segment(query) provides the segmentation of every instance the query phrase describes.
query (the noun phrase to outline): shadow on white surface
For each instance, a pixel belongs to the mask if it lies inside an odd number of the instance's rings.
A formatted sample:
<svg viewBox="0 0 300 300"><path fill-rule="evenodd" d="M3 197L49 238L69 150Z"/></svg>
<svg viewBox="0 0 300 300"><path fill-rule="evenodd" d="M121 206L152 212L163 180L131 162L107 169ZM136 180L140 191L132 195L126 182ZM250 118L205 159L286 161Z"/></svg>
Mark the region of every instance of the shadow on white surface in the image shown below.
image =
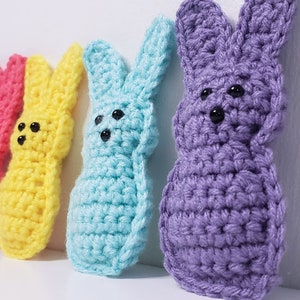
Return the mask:
<svg viewBox="0 0 300 300"><path fill-rule="evenodd" d="M135 266L129 268L122 273L121 276L117 277L109 277L112 279L117 279L115 280L124 279L141 279L148 278L163 277L168 276L168 273L163 269L158 267L154 267L145 265L133 265Z"/></svg>
<svg viewBox="0 0 300 300"><path fill-rule="evenodd" d="M300 291L298 290L289 289L285 288L277 287L278 288L274 288L264 299L265 300L300 300Z"/></svg>
<svg viewBox="0 0 300 300"><path fill-rule="evenodd" d="M33 260L24 261L5 258L0 251L0 300L17 300L21 299L40 300L80 300L84 299L91 300L97 300L101 299L110 300L187 300L206 300L210 299L186 291L180 288L173 278L170 277L164 269L143 265L136 265L125 271L119 278L110 278L84 274L77 272L73 269L64 252L59 252L46 250ZM276 288L263 300L300 300L300 291L282 288Z"/></svg>
<svg viewBox="0 0 300 300"><path fill-rule="evenodd" d="M55 261L67 259L67 256L65 252L63 251L56 251L45 249L37 255L30 259L29 261L37 262L48 261Z"/></svg>

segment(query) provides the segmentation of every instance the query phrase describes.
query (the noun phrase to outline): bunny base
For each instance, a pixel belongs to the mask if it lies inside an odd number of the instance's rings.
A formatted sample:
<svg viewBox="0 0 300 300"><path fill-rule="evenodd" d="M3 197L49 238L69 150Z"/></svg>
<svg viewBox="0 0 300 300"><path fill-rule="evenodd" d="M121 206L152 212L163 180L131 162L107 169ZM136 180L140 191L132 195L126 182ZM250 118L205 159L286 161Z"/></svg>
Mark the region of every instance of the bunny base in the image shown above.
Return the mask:
<svg viewBox="0 0 300 300"><path fill-rule="evenodd" d="M254 154L245 149L216 146L203 148L201 153L194 153L187 157L180 157L170 174L161 205L161 215L160 224L162 249L165 255L164 265L166 269L185 290L201 295L232 300L245 299L260 300L275 285L279 284L278 266L284 250L283 241L284 229L283 225L285 208L281 190L272 161L272 151L263 147L257 147ZM240 170L231 170L214 172L212 168L219 168L203 153L214 155L214 151L226 157L236 163L231 163L232 167L236 168L242 163L244 167ZM199 156L205 160L195 165L195 161L199 161Z"/></svg>

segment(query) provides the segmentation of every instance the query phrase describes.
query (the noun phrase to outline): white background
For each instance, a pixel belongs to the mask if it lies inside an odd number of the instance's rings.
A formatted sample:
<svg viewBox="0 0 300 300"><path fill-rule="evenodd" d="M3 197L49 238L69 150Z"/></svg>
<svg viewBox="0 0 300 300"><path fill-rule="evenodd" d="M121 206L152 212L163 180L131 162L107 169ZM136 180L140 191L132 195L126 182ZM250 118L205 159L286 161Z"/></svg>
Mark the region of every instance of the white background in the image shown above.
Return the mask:
<svg viewBox="0 0 300 300"><path fill-rule="evenodd" d="M1 36L0 63L4 67L9 56L15 52L27 56L41 53L54 68L64 52L75 41L79 42L83 47L92 40L101 38L109 42L124 58L130 67L133 63L146 29L154 18L159 14L163 14L174 20L176 12L182 0L163 1L159 0L112 0L108 1L98 0L64 0L41 1L37 0L15 1L1 1L0 36ZM287 235L288 249L282 264L282 273L285 285L300 289L300 220L300 153L299 149L300 139L300 107L299 103L300 97L299 87L300 83L300 38L299 31L294 30L290 36L290 41L282 53L282 61L286 77L286 88L289 95L289 106L285 129L275 142L273 146L279 174L286 196L288 205L287 224ZM149 170L154 186L154 211L148 243L140 259L143 263L162 266L162 255L159 249L158 225L158 208L162 189L166 181L166 177L176 157L176 153L171 128L171 120L182 95L182 75L177 56L174 54L171 64L156 102L157 115L160 134L160 142L158 147L150 161ZM88 105L88 94L86 77L81 84L78 103L74 111L75 123L75 133L71 151L63 165L61 210L56 222L54 232L49 247L56 249L64 249L65 237L65 222L70 192L81 167L81 152L83 127ZM237 19L242 0L217 0L233 24ZM299 28L300 24L299 10L294 24L295 28Z"/></svg>

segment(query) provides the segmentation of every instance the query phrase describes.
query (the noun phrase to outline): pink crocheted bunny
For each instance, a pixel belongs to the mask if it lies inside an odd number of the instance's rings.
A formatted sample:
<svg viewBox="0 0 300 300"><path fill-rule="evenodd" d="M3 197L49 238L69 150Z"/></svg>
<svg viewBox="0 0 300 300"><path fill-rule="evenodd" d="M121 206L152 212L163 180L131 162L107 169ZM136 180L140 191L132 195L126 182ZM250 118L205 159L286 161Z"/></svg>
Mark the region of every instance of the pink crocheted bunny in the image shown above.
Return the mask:
<svg viewBox="0 0 300 300"><path fill-rule="evenodd" d="M9 143L13 128L22 110L23 104L24 80L26 58L16 54L11 56L8 62L5 70L0 68L0 114L1 118L0 127L0 181L5 174L10 158L10 150Z"/></svg>

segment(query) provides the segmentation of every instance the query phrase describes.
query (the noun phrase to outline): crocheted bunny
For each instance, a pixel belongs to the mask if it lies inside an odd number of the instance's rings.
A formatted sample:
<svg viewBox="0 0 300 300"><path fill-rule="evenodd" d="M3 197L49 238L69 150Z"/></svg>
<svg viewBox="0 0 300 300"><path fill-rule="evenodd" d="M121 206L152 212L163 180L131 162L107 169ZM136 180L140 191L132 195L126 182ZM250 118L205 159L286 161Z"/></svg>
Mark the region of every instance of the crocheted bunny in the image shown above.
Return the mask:
<svg viewBox="0 0 300 300"><path fill-rule="evenodd" d="M16 54L10 57L5 70L0 68L0 112L1 116L0 129L0 181L5 174L9 162L11 157L9 142L12 132L16 122L22 111L23 105L24 82L25 68L26 58Z"/></svg>
<svg viewBox="0 0 300 300"><path fill-rule="evenodd" d="M83 57L88 75L91 105L86 130L82 155L84 167L81 174L77 180L71 195L67 226L67 250L69 258L75 269L82 272L100 275L113 276L119 275L123 270L137 261L139 253L144 247L151 210L149 183L146 176L146 160L156 146L158 135L153 114L153 101L170 59L170 55L174 44L174 24L161 16L155 20L147 32L135 65L131 72L127 73L123 60L108 44L100 40L92 42L85 50Z"/></svg>
<svg viewBox="0 0 300 300"><path fill-rule="evenodd" d="M202 295L227 299L260 299L279 281L278 266L283 253L284 218L285 206L281 189L277 179L272 152L267 145L279 130L286 104L282 89L283 83L282 70L278 60L279 51L285 40L295 7L295 0L247 0L242 7L237 27L234 31L218 6L211 0L188 0L183 2L177 14L176 27L178 49L184 74L185 92L174 119L175 138L178 150L178 158L168 177L160 208L160 223L161 245L165 258L164 263L165 267L184 289Z"/></svg>
<svg viewBox="0 0 300 300"><path fill-rule="evenodd" d="M67 155L70 147L73 129L72 109L76 102L77 88L79 84L83 70L82 55L82 49L78 44L74 44L69 49L53 73L42 56L33 56L28 59L26 64L25 79L24 109L14 129L11 139L12 158L7 172L0 185L0 245L5 255L13 258L22 259L30 258L40 251L45 248L51 233L55 217L59 209L61 160Z"/></svg>

